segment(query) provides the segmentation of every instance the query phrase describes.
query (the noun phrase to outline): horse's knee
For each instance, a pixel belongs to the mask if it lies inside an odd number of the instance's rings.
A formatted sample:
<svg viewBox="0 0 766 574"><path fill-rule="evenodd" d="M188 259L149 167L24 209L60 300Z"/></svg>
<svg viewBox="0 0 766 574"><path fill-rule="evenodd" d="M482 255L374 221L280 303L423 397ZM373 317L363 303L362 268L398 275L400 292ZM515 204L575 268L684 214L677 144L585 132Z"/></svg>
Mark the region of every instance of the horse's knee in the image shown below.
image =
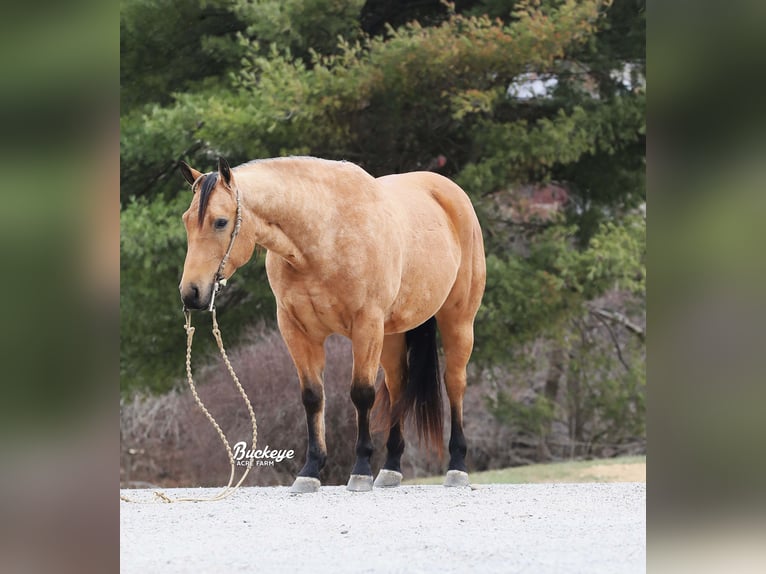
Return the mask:
<svg viewBox="0 0 766 574"><path fill-rule="evenodd" d="M305 409L308 414L312 414L318 412L323 407L324 397L323 389L317 386L307 385L302 388L301 398Z"/></svg>
<svg viewBox="0 0 766 574"><path fill-rule="evenodd" d="M350 394L352 402L358 410L367 410L371 408L374 403L375 397L374 385L354 382L351 388Z"/></svg>

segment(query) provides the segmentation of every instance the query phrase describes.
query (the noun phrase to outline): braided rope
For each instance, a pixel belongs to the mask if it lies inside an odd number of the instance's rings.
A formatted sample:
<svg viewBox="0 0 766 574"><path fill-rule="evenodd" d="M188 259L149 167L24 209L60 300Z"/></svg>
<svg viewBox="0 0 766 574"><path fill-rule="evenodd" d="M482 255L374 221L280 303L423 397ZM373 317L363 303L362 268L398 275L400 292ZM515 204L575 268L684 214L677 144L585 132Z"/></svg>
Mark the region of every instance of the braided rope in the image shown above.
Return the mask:
<svg viewBox="0 0 766 574"><path fill-rule="evenodd" d="M241 485L252 467L248 465L240 480L232 487L236 465L231 447L224 433L212 415L204 405L197 392L193 379L191 365L192 342L195 329L191 324L191 312L184 307L185 323L185 329L187 334L186 367L187 381L196 403L216 431L226 450L231 468L229 480L226 486L217 495L206 498L189 497L172 499L163 493L158 491L153 494L166 503L190 501L213 501L220 500L230 495ZM239 188L235 185L236 209L236 218L229 244L215 275L209 310L212 314L213 332L222 358L232 379L247 407L253 429L252 445L251 449L255 451L257 440L257 425L253 408L231 364L224 347L220 330L217 320L214 302L216 294L226 281L223 277L223 271L231 253L236 238L240 230L242 219L242 208ZM199 181L208 174L201 174L191 185L193 191ZM121 494L120 499L126 502L138 502Z"/></svg>
<svg viewBox="0 0 766 574"><path fill-rule="evenodd" d="M231 469L228 484L217 494L210 497L192 497L172 498L159 491L154 492L155 496L165 503L182 502L201 502L222 500L235 492L243 482L249 473L251 468L249 464L237 483L232 486L234 480L236 465L231 447L222 429L215 419L205 406L198 394L193 379L191 365L192 342L195 329L191 324L191 312L184 309L185 320L185 329L187 334L186 365L187 382L196 403L216 431L224 446L230 463ZM247 407L252 427L252 450L255 451L257 440L257 426L255 414L251 403L232 366L224 347L214 306L212 312L213 334L218 346L222 358L232 379ZM128 502L139 502L121 494L119 499Z"/></svg>

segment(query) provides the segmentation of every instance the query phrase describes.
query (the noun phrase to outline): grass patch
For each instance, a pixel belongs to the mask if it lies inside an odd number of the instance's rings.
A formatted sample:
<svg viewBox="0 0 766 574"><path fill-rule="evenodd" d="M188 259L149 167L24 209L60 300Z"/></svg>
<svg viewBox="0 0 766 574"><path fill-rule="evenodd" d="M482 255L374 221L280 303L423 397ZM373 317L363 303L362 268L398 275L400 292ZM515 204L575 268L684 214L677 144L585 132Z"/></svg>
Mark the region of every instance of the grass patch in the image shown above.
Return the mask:
<svg viewBox="0 0 766 574"><path fill-rule="evenodd" d="M520 484L526 483L605 482L646 482L646 455L593 460L559 462L508 468L474 473L470 474L471 484L509 483ZM434 476L403 481L407 484L441 484L444 476Z"/></svg>

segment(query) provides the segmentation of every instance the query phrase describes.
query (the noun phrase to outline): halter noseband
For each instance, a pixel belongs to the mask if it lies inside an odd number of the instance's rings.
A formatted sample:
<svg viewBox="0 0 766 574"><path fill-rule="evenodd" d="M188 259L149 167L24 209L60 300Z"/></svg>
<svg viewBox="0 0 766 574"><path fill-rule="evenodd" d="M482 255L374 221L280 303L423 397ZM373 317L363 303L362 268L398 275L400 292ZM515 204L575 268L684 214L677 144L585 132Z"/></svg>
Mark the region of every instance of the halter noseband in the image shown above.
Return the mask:
<svg viewBox="0 0 766 574"><path fill-rule="evenodd" d="M210 304L207 311L214 311L214 301L217 294L226 283L226 279L223 276L223 271L231 252L237 235L240 229L242 220L240 192L238 186L235 185L233 190L236 198L236 216L234 229L233 229L228 247L224 255L214 276L213 291L212 291ZM192 192L203 177L210 174L201 174L194 182L191 187Z"/></svg>

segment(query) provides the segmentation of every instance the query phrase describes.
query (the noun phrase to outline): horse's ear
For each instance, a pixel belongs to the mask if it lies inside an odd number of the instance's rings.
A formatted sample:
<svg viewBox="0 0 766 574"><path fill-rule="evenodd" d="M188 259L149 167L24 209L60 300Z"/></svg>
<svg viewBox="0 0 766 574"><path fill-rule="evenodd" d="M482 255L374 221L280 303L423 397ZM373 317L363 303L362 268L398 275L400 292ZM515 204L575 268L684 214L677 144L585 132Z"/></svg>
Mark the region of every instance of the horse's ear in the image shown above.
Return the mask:
<svg viewBox="0 0 766 574"><path fill-rule="evenodd" d="M224 181L227 186L231 184L231 177L232 179L231 169L226 159L222 157L218 157L218 170L220 175Z"/></svg>
<svg viewBox="0 0 766 574"><path fill-rule="evenodd" d="M192 168L187 164L183 161L179 161L179 167L180 171L186 181L192 186L202 174L202 173Z"/></svg>

